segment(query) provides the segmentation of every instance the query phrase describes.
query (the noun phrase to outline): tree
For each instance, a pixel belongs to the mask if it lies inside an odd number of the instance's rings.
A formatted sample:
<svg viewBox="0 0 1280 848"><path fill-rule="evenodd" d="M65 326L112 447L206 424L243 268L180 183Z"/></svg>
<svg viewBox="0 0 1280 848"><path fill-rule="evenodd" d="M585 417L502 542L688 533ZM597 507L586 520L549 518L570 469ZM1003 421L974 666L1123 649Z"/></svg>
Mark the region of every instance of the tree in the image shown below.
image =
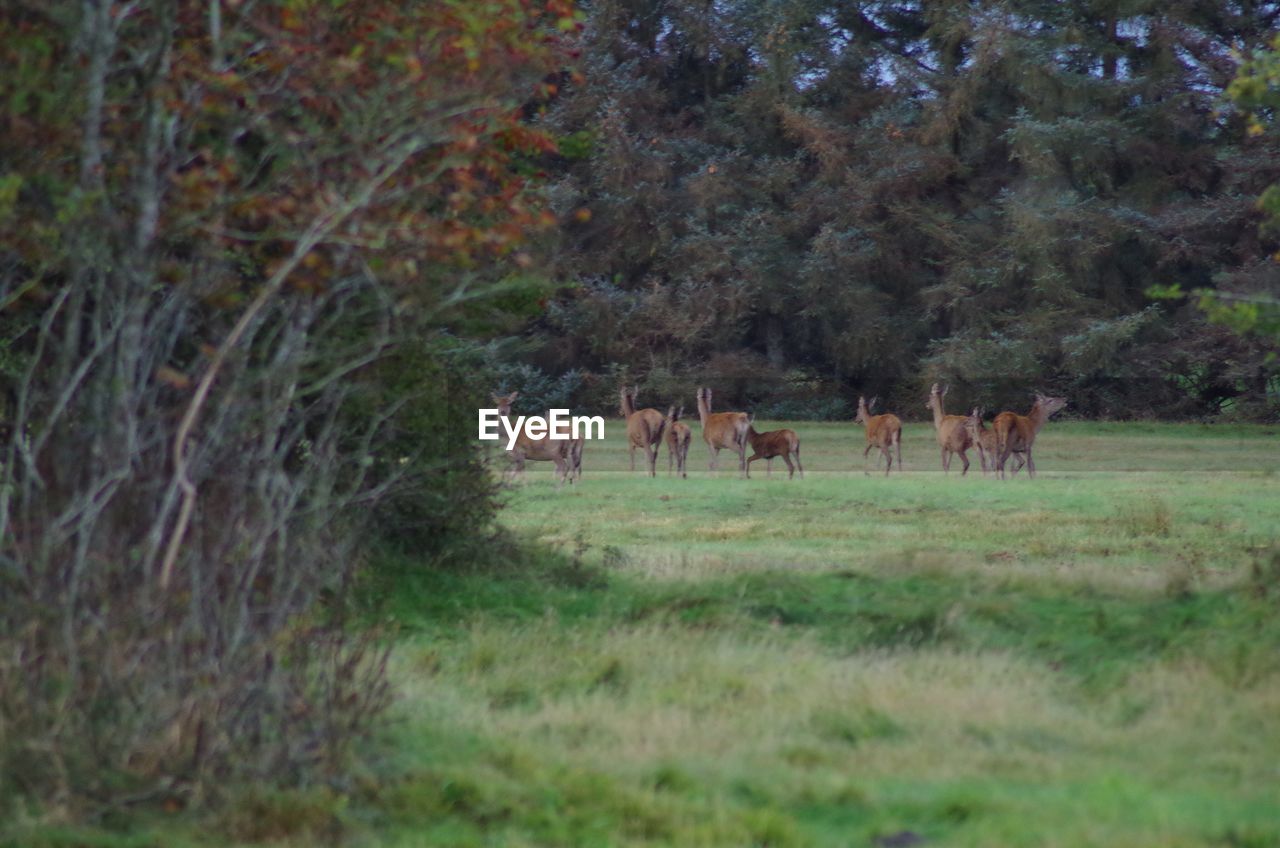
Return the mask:
<svg viewBox="0 0 1280 848"><path fill-rule="evenodd" d="M1280 35L1271 42L1269 49L1260 49L1241 64L1238 75L1227 88L1226 95L1238 106L1249 111L1249 135L1258 136L1274 130L1276 111L1280 104ZM1280 285L1271 274L1266 286L1251 292L1198 291L1199 305L1214 322L1225 324L1242 333L1254 333L1280 340ZM1266 217L1265 227L1273 231L1280 230L1280 184L1272 184L1264 190L1258 200L1258 206ZM1272 259L1280 262L1280 254L1276 254Z"/></svg>
<svg viewBox="0 0 1280 848"><path fill-rule="evenodd" d="M359 560L356 543L380 505L478 473L469 455L450 456L458 441L404 435L432 424L441 375L449 372L437 334L538 285L526 276L537 260L530 236L554 222L535 189L534 161L554 145L524 120L564 66L563 35L577 26L570 5L559 0L389 2L93 0L80 4L11 3L0 17L1 101L0 301L4 306L4 450L0 481L0 690L6 717L0 772L21 793L73 802L166 794L193 799L234 774L284 781L339 764L386 700L381 651L344 629L340 615Z"/></svg>
<svg viewBox="0 0 1280 848"><path fill-rule="evenodd" d="M811 410L866 389L894 404L918 403L930 381L942 378L984 405L1019 405L1033 386L1068 393L1084 415L1206 415L1243 402L1262 415L1275 374L1263 344L1224 333L1194 309L1151 304L1146 293L1154 283L1242 291L1269 274L1248 197L1276 178L1275 160L1214 107L1234 72L1228 45L1265 34L1277 19L1271 7L1214 8L1149 2L863 3L727 1L593 3L583 61L592 86L573 89L550 109L553 126L583 143L557 163L560 208L590 213L568 225L558 267L579 283L535 327L546 343L534 359L547 370L585 369L587 387L617 364L687 393L676 373L733 382L736 363L752 374L750 394L726 402L764 402L804 383Z"/></svg>

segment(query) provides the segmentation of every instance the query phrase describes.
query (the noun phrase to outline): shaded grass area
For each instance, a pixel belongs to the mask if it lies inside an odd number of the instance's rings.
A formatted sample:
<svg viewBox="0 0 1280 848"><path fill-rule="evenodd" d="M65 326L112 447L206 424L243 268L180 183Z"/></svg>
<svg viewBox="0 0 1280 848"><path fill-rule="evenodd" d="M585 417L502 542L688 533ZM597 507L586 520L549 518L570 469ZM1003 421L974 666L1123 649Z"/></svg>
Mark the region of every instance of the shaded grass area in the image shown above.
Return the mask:
<svg viewBox="0 0 1280 848"><path fill-rule="evenodd" d="M912 571L896 576L850 570L816 573L762 572L696 583L633 581L572 559L550 559L540 578L417 572L413 560L401 560L395 604L387 612L405 631L445 640L464 631L469 621L525 625L550 618L565 627L598 625L657 626L706 631L755 631L761 627L802 634L836 657L871 650L935 647L966 651L1014 651L1085 681L1099 680L1105 685L1137 665L1172 656L1201 658L1234 680L1248 683L1280 670L1280 604L1271 599L1280 589L1268 572L1241 586L1198 592L1175 582L1165 593L1099 589L1085 584L1065 589L1050 581L992 580L975 573L948 574L941 570Z"/></svg>
<svg viewBox="0 0 1280 848"><path fill-rule="evenodd" d="M1038 441L1041 478L1000 483L979 474L942 476L927 424L907 426L907 474L886 478L861 473L861 433L847 425L799 424L808 478L737 480L726 453L718 476L707 473L696 426L689 481L626 473L627 453L618 440L590 446L583 485L555 490L545 467L509 491L495 558L443 568L406 553L377 552L368 576L369 620L398 635L393 672L399 694L392 725L363 768L320 788L242 796L195 822L153 807L89 830L0 825L0 845L656 845L1259 846L1280 844L1275 753L1280 747L1280 454L1273 430L1182 425L1092 425L1052 422Z"/></svg>

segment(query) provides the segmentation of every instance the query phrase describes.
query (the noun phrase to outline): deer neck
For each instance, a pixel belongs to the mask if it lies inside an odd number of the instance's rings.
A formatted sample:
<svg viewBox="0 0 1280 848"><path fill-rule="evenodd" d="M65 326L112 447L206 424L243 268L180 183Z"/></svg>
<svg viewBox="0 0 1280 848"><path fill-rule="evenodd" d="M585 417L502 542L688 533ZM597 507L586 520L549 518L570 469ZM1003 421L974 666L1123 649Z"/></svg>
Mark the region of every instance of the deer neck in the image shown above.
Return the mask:
<svg viewBox="0 0 1280 848"><path fill-rule="evenodd" d="M700 422L704 428L710 415L710 410L705 400L702 396L699 396L697 400Z"/></svg>
<svg viewBox="0 0 1280 848"><path fill-rule="evenodd" d="M1039 401L1036 401L1026 417L1031 423L1032 430L1033 434L1038 432L1046 422L1048 418L1048 412L1046 408L1041 405Z"/></svg>
<svg viewBox="0 0 1280 848"><path fill-rule="evenodd" d="M935 429L941 428L944 416L943 405L943 401L941 396L936 396L931 399L930 405L932 409Z"/></svg>
<svg viewBox="0 0 1280 848"><path fill-rule="evenodd" d="M634 414L635 410L634 405L628 393L624 389L621 395L621 407L624 418L629 418Z"/></svg>

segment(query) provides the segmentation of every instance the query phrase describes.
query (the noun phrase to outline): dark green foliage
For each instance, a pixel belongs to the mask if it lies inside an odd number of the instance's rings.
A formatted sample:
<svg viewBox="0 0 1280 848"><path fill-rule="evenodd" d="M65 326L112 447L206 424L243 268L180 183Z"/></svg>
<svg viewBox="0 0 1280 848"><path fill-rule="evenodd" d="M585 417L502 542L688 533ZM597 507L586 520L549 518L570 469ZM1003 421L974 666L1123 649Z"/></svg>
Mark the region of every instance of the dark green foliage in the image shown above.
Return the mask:
<svg viewBox="0 0 1280 848"><path fill-rule="evenodd" d="M380 476L387 481L387 492L374 517L377 534L388 543L414 551L423 558L436 557L452 545L470 545L496 509L496 486L483 464L484 457L475 447L475 409L491 405L483 371L476 371L477 349L446 336L429 341L406 342L376 364L366 387L373 410L389 407L394 409L376 459ZM357 407L351 413L357 417L370 411Z"/></svg>
<svg viewBox="0 0 1280 848"><path fill-rule="evenodd" d="M567 137L582 139L559 163L561 203L591 213L569 222L561 254L564 272L579 285L553 303L536 329L544 344L537 361L552 374L575 368L606 382L619 362L640 383L651 373L731 384L734 360L764 361L777 373L799 368L832 380L838 395L878 394L894 407L914 402L935 378L966 386L988 407L1021 407L1034 388L1070 394L1073 410L1091 416L1276 415L1278 367L1267 340L1235 338L1190 306L1152 306L1146 293L1153 284L1244 291L1272 290L1280 273L1267 257L1275 244L1259 239L1253 199L1280 174L1272 137L1249 138L1241 118L1219 113L1221 93L1235 72L1228 48L1260 39L1276 22L1268 6L1205 16L1199 7L1149 3L873 4L854 7L818 0L778 5L751 0L707 4L680 1L592 5L584 62L588 83L565 93L548 118ZM784 402L771 388L754 398L724 388L725 403ZM594 406L586 391L574 400Z"/></svg>

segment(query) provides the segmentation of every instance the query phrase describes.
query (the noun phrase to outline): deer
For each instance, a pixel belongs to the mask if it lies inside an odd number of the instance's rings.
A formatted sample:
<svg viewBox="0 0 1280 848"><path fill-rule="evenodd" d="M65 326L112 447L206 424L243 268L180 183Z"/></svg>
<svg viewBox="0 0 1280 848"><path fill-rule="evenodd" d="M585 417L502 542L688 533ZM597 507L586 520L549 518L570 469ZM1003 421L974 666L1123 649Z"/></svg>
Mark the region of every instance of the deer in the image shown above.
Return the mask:
<svg viewBox="0 0 1280 848"><path fill-rule="evenodd" d="M515 476L523 473L525 460L550 461L554 463L558 480L557 487L567 480L571 483L581 477L581 459L583 439L571 439L531 438L522 430L517 436L515 446L506 452L513 463L508 477L513 480ZM491 396L501 418L507 418L519 393L515 391L505 396L495 394Z"/></svg>
<svg viewBox="0 0 1280 848"><path fill-rule="evenodd" d="M749 416L747 438L753 450L753 455L747 459L748 471L751 462L764 458L767 464L767 476L771 476L771 466L773 458L782 457L788 468L789 476L791 480L798 469L803 480L804 474L800 459L800 441L794 430L783 429L761 433L756 431L753 426L754 416Z"/></svg>
<svg viewBox="0 0 1280 848"><path fill-rule="evenodd" d="M940 447L944 472L949 473L952 455L959 454L963 463L962 476L966 475L970 465L966 452L973 445L966 427L966 416L956 415L944 415L944 399L949 387L940 390L938 383L933 383L926 407L932 410L937 441Z"/></svg>
<svg viewBox="0 0 1280 848"><path fill-rule="evenodd" d="M638 392L638 385L629 388L624 385L621 390L621 411L626 422L630 453L630 470L635 471L635 450L642 447L645 451L650 477L656 476L656 461L666 420L659 410L652 408L637 410L634 403Z"/></svg>
<svg viewBox="0 0 1280 848"><path fill-rule="evenodd" d="M684 416L684 406L680 407L678 411L674 405L668 410L666 429L666 441L668 449L669 466L668 473L672 473L674 465L680 476L687 479L686 465L688 452L691 441L691 429L679 419Z"/></svg>
<svg viewBox="0 0 1280 848"><path fill-rule="evenodd" d="M1067 398L1046 396L1037 392L1031 409L1025 417L1009 411L1002 412L992 421L997 440L997 471L1000 478L1005 480L1005 463L1011 453L1024 453L1029 477L1035 477L1035 466L1032 454L1032 447L1039 431L1051 416L1067 405Z"/></svg>
<svg viewBox="0 0 1280 848"><path fill-rule="evenodd" d="M981 466L984 473L996 471L996 461L998 454L997 439L995 431L987 427L982 419L983 411L981 407L975 407L966 421L966 428L974 445L978 448ZM1012 474L1016 474L1025 463L1025 457L1022 451L1014 451L1017 463Z"/></svg>
<svg viewBox="0 0 1280 848"><path fill-rule="evenodd" d="M750 478L746 460L747 433L751 425L750 418L746 413L736 412L712 413L712 392L710 388L698 388L697 399L703 438L709 449L709 469L714 471L718 466L718 452L725 447L734 450L739 454L739 467L740 473Z"/></svg>
<svg viewBox="0 0 1280 848"><path fill-rule="evenodd" d="M898 470L902 472L901 453L901 420L894 414L871 415L871 411L876 405L878 398L873 397L869 403L864 396L859 396L858 409L854 421L865 426L867 443L864 453L864 474L870 475L865 469L866 458L873 447L878 447L886 461L885 475L888 476L893 464L891 448L896 449Z"/></svg>

